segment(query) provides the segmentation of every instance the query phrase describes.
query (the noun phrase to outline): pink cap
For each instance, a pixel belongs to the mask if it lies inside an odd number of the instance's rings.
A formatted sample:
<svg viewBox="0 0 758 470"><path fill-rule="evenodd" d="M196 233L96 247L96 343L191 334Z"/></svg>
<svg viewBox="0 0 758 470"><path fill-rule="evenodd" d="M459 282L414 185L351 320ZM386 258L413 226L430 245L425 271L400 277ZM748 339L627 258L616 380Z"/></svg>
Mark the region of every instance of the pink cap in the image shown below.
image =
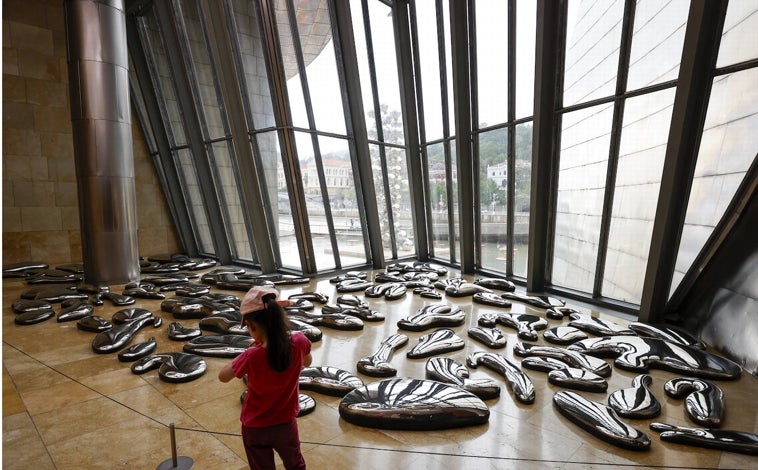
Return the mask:
<svg viewBox="0 0 758 470"><path fill-rule="evenodd" d="M250 288L241 301L240 309L241 315L264 309L265 305L263 301L263 297L269 294L273 294L278 299L279 292L274 287L266 286L255 286Z"/></svg>

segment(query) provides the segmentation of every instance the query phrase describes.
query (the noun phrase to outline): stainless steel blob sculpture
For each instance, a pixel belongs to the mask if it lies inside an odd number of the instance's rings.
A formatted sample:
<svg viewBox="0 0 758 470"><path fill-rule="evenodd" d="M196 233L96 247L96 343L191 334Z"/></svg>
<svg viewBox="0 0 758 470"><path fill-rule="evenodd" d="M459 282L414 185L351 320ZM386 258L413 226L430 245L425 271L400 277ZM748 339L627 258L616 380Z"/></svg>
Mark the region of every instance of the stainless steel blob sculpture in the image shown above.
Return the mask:
<svg viewBox="0 0 758 470"><path fill-rule="evenodd" d="M326 395L342 397L351 391L364 385L363 381L358 377L351 373L342 369L331 367L306 367L301 371L299 382L300 389L315 391Z"/></svg>
<svg viewBox="0 0 758 470"><path fill-rule="evenodd" d="M500 295L506 299L523 303L534 307L548 309L552 307L559 307L564 305L566 303L561 300L545 296L535 296L517 292L506 292Z"/></svg>
<svg viewBox="0 0 758 470"><path fill-rule="evenodd" d="M398 329L412 331L423 331L430 328L461 325L465 319L465 314L461 309L456 306L445 304L433 304L424 306L419 309L413 314L405 317L397 322Z"/></svg>
<svg viewBox="0 0 758 470"><path fill-rule="evenodd" d="M427 360L425 368L426 378L450 384L472 393L482 399L492 399L500 396L500 387L497 382L488 378L480 379L470 379L467 367L451 358L434 357Z"/></svg>
<svg viewBox="0 0 758 470"><path fill-rule="evenodd" d="M499 354L486 352L475 352L467 356L466 362L468 367L475 368L480 364L487 367L503 376L517 399L520 403L530 404L534 402L536 394L532 381L517 365L505 357Z"/></svg>
<svg viewBox="0 0 758 470"><path fill-rule="evenodd" d="M196 379L203 375L207 369L207 364L205 360L194 354L172 352L166 353L151 354L133 363L131 367L132 374L142 374L157 368L159 378L164 381L174 383L179 383L188 382Z"/></svg>
<svg viewBox="0 0 758 470"><path fill-rule="evenodd" d="M546 357L550 357L561 360L573 367L580 368L596 374L602 377L609 377L612 373L612 369L610 365L602 359L587 355L577 351L573 351L561 348L524 343L518 342L514 347L513 354L523 357L535 356Z"/></svg>
<svg viewBox="0 0 758 470"><path fill-rule="evenodd" d="M425 358L435 355L458 350L463 349L465 345L465 341L454 333L452 329L442 328L428 334L424 335L419 338L419 343L406 353L408 358L413 359Z"/></svg>
<svg viewBox="0 0 758 470"><path fill-rule="evenodd" d="M374 377L391 377L397 375L397 369L388 362L390 357L394 351L408 343L408 337L403 334L393 334L381 342L377 351L370 355L359 360L357 364L357 370L362 373Z"/></svg>
<svg viewBox="0 0 758 470"><path fill-rule="evenodd" d="M208 335L196 337L192 339L183 345L183 352L195 354L202 356L215 357L233 358L237 356L250 346L253 341L252 337L244 335L238 335L229 334L225 335Z"/></svg>
<svg viewBox="0 0 758 470"><path fill-rule="evenodd" d="M521 313L512 313L499 312L495 313L481 313L478 319L478 324L482 326L494 327L496 323L513 328L517 330L517 334L520 339L530 341L536 341L539 337L537 331L547 328L548 324L546 320L536 315Z"/></svg>
<svg viewBox="0 0 758 470"><path fill-rule="evenodd" d="M502 297L498 294L491 292L478 292L473 294L472 298L473 302L485 305L503 308L508 308L512 307L512 303Z"/></svg>
<svg viewBox="0 0 758 470"><path fill-rule="evenodd" d="M553 384L567 388L592 392L605 392L608 387L607 381L602 377L592 372L579 368L572 367L561 360L550 357L543 357L535 356L522 359L521 366L528 369L548 372L548 381Z"/></svg>
<svg viewBox="0 0 758 470"><path fill-rule="evenodd" d="M575 424L599 438L614 445L631 450L649 450L651 443L650 438L643 432L623 422L613 409L606 405L589 400L577 393L570 391L558 391L553 398L553 403L559 412Z"/></svg>
<svg viewBox="0 0 758 470"><path fill-rule="evenodd" d="M375 382L354 390L344 396L339 404L339 414L346 421L356 425L384 429L415 430L436 430L484 424L488 421L490 412L485 403L477 396L460 388L436 381L405 378L395 378Z"/></svg>
<svg viewBox="0 0 758 470"><path fill-rule="evenodd" d="M168 327L168 336L170 340L177 341L185 341L193 339L198 337L202 335L202 331L198 328L185 327L181 323L177 322L171 322Z"/></svg>
<svg viewBox="0 0 758 470"><path fill-rule="evenodd" d="M319 326L340 330L351 331L362 330L364 327L364 322L359 318L341 313L330 313L318 314L300 310L286 310L287 316L292 319L315 326Z"/></svg>
<svg viewBox="0 0 758 470"><path fill-rule="evenodd" d="M708 381L695 378L676 378L668 381L664 384L664 390L667 396L679 399L685 398L685 412L690 419L697 424L707 427L718 427L722 425L725 407L724 394L720 387Z"/></svg>
<svg viewBox="0 0 758 470"><path fill-rule="evenodd" d="M162 323L162 318L150 315L148 316L143 316L125 322L120 325L105 331L99 332L93 339L91 345L93 352L100 354L105 354L118 351L126 346L133 338L139 330L149 325L158 328Z"/></svg>
<svg viewBox="0 0 758 470"><path fill-rule="evenodd" d="M300 417L308 414L314 411L316 407L316 402L314 398L306 394L299 393L299 411L296 417Z"/></svg>
<svg viewBox="0 0 758 470"><path fill-rule="evenodd" d="M157 342L153 336L146 341L129 346L118 353L118 360L121 362L132 362L147 356L157 349Z"/></svg>
<svg viewBox="0 0 758 470"><path fill-rule="evenodd" d="M699 349L706 349L705 345L700 339L683 329L668 325L641 323L643 322L631 322L628 327L639 336L657 338L665 340L674 343Z"/></svg>
<svg viewBox="0 0 758 470"><path fill-rule="evenodd" d="M494 327L490 328L490 327L475 326L468 329L468 336L484 344L493 349L500 349L506 346L507 339L504 333L500 330Z"/></svg>
<svg viewBox="0 0 758 470"><path fill-rule="evenodd" d="M599 336L632 335L635 335L634 331L626 327L613 322L592 316L589 314L576 312L569 315L570 321L568 325L589 333Z"/></svg>
<svg viewBox="0 0 758 470"><path fill-rule="evenodd" d="M178 296L161 301L161 310L165 312L170 313L177 319L195 319L207 317L212 315L237 310L232 305L202 297L198 298Z"/></svg>
<svg viewBox="0 0 758 470"><path fill-rule="evenodd" d="M650 368L658 368L681 374L713 379L737 379L741 374L742 368L733 361L703 350L680 345L656 338L646 338L635 336L608 336L610 337L591 338L579 341L569 346L568 350L601 356L617 356L613 364L622 369L638 372L646 372Z"/></svg>
<svg viewBox="0 0 758 470"><path fill-rule="evenodd" d="M587 334L576 328L571 326L556 326L546 329L543 333L543 337L547 342L560 345L568 345L580 340L588 338Z"/></svg>
<svg viewBox="0 0 758 470"><path fill-rule="evenodd" d="M633 379L631 388L616 390L608 396L608 405L616 411L621 416L625 418L636 419L646 419L658 416L661 412L661 404L649 389L653 380L651 376L647 374L640 374Z"/></svg>
<svg viewBox="0 0 758 470"><path fill-rule="evenodd" d="M758 455L758 434L735 430L730 430L682 427L664 423L651 423L650 428L659 433L660 440L686 445L714 449L751 455Z"/></svg>

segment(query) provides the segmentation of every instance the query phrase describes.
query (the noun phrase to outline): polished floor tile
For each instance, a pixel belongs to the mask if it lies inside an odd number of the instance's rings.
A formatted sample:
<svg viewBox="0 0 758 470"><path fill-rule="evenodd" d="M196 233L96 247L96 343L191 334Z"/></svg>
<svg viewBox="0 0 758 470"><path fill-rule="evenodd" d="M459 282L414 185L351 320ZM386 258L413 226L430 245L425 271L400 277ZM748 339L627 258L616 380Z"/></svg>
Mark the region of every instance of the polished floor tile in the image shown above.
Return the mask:
<svg viewBox="0 0 758 470"><path fill-rule="evenodd" d="M231 359L205 357L207 373L188 384L162 382L155 370L139 375L132 374L129 363L119 362L116 354L95 354L90 346L95 334L77 329L75 322L58 323L53 319L36 325L16 326L10 305L28 288L22 280L3 280L3 468L152 469L171 457L170 430L173 424L178 455L193 458L196 468L247 469L240 433L240 396L245 386L239 379L225 384L217 380L218 371ZM471 378L491 378L501 385L500 397L486 401L491 413L487 424L455 429L416 431L376 429L348 423L339 416L340 398L303 390L318 402L315 411L298 419L304 455L310 469L385 469L390 468L573 469L650 468L757 468L758 457L662 442L648 424L655 421L694 427L684 414L684 401L664 396L663 384L678 374L652 369L654 395L662 402L662 415L652 420L627 420L632 425L651 436L651 450L642 452L621 449L590 434L561 416L552 403L553 394L563 388L550 384L544 372L526 370L537 391L534 404L518 403L503 376L482 365L469 369ZM388 360L397 370L397 377L425 378L426 359L408 359L407 352L431 329L421 332L399 331L397 322L425 305L449 302L466 311L465 324L450 328L465 341L464 349L444 354L464 364L469 353L491 350L466 335L469 327L474 326L480 313L503 310L474 303L470 297L443 298L437 302L409 294L399 300L365 299L373 309L386 315L382 322L366 322L362 331L339 331L322 326L323 340L313 343L313 366L339 367L358 376L366 383L380 380L357 373L357 361L376 352L383 340L398 332L408 336L408 344L394 351ZM758 432L758 378L745 373L736 381L718 381L726 396L726 417L723 428ZM131 344L156 337L159 352L182 352L183 342L168 340L167 325L175 320L187 327L198 327L198 319L177 320L161 309L159 300L138 299L133 307L146 308L164 320L159 328L145 327L136 334ZM309 284L281 286L282 298L301 292L317 292L328 295L332 305L339 294L329 279L313 279ZM604 404L612 391L629 387L636 374L614 368L605 393L579 392L586 397ZM513 347L519 340L513 328L498 326L508 338L507 348L494 351L518 364L521 359L513 354ZM629 320L607 312L598 312L573 304L576 309L622 324ZM121 308L107 302L94 313L108 319ZM514 302L509 312L525 312L544 316L544 311ZM550 326L569 322L549 320ZM112 292L121 292L120 286L111 286ZM243 292L225 291L241 297Z"/></svg>

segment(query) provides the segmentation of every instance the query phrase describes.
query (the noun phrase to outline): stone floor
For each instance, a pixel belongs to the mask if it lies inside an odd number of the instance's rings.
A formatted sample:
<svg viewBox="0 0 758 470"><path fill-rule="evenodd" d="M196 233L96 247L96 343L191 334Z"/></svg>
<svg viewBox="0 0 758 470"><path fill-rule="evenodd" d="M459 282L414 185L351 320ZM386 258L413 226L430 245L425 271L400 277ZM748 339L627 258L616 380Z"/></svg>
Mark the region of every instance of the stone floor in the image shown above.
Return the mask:
<svg viewBox="0 0 758 470"><path fill-rule="evenodd" d="M53 319L34 325L16 326L11 306L29 286L24 281L4 279L2 292L3 432L2 469L153 469L171 457L170 424L175 426L178 455L192 458L197 469L247 469L239 431L240 395L244 387L241 381L219 383L217 373L230 359L206 357L208 373L193 382L173 384L159 380L156 370L137 376L113 354L93 354L91 343L94 333L78 330L75 322L58 323ZM684 414L684 401L665 397L663 383L679 375L654 369L652 391L663 405L662 415L652 420L625 420L651 437L650 451L629 451L604 442L565 419L552 405L552 395L561 388L548 383L545 372L527 371L536 388L536 402L528 405L518 403L502 377L482 366L471 370L471 378L490 377L502 383L501 397L486 401L491 413L488 423L471 427L434 431L380 430L357 426L340 419L338 408L340 398L307 391L318 402L315 411L298 419L305 458L310 469L449 469L636 468L758 468L758 457L663 442L648 426L654 421L695 427ZM386 321L366 324L362 331L349 332L323 328L323 339L313 344L313 365L338 367L354 373L367 383L378 379L360 375L355 368L358 360L375 352L382 340L399 331L396 322L432 300L409 294L401 300L366 299L372 309L386 314ZM758 433L758 378L744 372L738 380L716 382L725 392L726 416L723 428ZM467 336L467 328L475 325L479 313L498 309L473 303L470 297L443 298L442 302L455 303L467 312L466 323L452 329L467 342L465 349L445 355L464 363L468 353L489 348ZM141 329L131 344L153 337L158 341L158 352L181 351L183 343L169 340L166 330L174 318L160 309L160 300L137 299L136 305L165 318L162 327ZM390 358L400 377L424 378L425 359L407 359L406 353L425 332L402 331L410 340ZM281 287L282 297L301 292L319 292L329 296L333 304L338 293L326 277L306 284ZM578 392L595 401L605 403L610 392L629 387L636 374L614 368L607 393ZM515 330L500 326L509 339L505 349L496 351L520 363L511 351L518 340ZM94 312L107 319L120 308L108 301ZM511 312L529 312L544 316L544 311L514 302ZM626 319L594 310L591 314L620 324ZM198 320L180 320L183 326L197 327ZM121 293L123 286L111 286L111 292ZM548 319L551 327L562 322Z"/></svg>

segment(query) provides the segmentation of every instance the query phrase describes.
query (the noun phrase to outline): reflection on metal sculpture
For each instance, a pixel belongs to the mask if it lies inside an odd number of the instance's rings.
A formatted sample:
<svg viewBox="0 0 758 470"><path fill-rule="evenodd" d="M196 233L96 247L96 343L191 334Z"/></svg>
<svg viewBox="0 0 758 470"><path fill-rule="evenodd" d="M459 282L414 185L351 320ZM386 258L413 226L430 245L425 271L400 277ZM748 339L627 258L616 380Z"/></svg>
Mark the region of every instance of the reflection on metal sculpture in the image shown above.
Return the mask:
<svg viewBox="0 0 758 470"><path fill-rule="evenodd" d="M396 375L397 371L388 361L394 350L408 343L408 336L401 334L393 334L381 342L379 349L372 354L359 360L357 364L357 370L362 373L374 377L390 377Z"/></svg>
<svg viewBox="0 0 758 470"><path fill-rule="evenodd" d="M3 266L3 278L22 278L30 276L33 273L39 270L49 269L49 265L41 262L20 262Z"/></svg>
<svg viewBox="0 0 758 470"><path fill-rule="evenodd" d="M699 349L706 349L705 344L698 338L686 330L668 325L650 324L639 322L631 322L628 327L639 336L657 338L665 340L674 343Z"/></svg>
<svg viewBox="0 0 758 470"><path fill-rule="evenodd" d="M523 313L512 313L499 312L495 313L481 313L478 319L478 324L482 326L494 327L496 323L516 329L518 337L523 340L536 341L539 337L537 331L545 329L548 325L547 321L539 316Z"/></svg>
<svg viewBox="0 0 758 470"><path fill-rule="evenodd" d="M433 357L428 360L425 367L426 378L450 384L463 389L477 396L482 399L492 399L498 397L500 393L500 386L494 381L490 379L469 379L469 371L464 365L450 358L445 358Z"/></svg>
<svg viewBox="0 0 758 470"><path fill-rule="evenodd" d="M422 331L433 327L452 326L457 326L462 324L465 319L465 314L459 307L446 304L432 304L420 308L413 314L405 317L397 322L398 328L410 331Z"/></svg>
<svg viewBox="0 0 758 470"><path fill-rule="evenodd" d="M555 307L553 308L548 308L545 313L548 318L554 319L561 320L565 317L570 315L573 313L580 313L572 308L566 307Z"/></svg>
<svg viewBox="0 0 758 470"><path fill-rule="evenodd" d="M514 292L516 287L514 283L505 279L497 278L484 278L473 281L477 284L489 289L498 290L509 292Z"/></svg>
<svg viewBox="0 0 758 470"><path fill-rule="evenodd" d="M342 397L351 391L364 385L363 381L358 377L351 373L342 369L331 367L304 367L300 374L299 383L300 389L318 392L326 395Z"/></svg>
<svg viewBox="0 0 758 470"><path fill-rule="evenodd" d="M574 392L568 391L558 391L553 398L553 403L562 414L575 424L603 440L617 446L632 450L649 450L651 443L649 437L641 431L623 422L613 409L603 404L589 400Z"/></svg>
<svg viewBox="0 0 758 470"><path fill-rule="evenodd" d="M239 311L233 309L233 311L217 313L200 319L198 323L200 329L206 330L221 334L249 335L246 325L241 325L242 317Z"/></svg>
<svg viewBox="0 0 758 470"><path fill-rule="evenodd" d="M157 343L154 337L149 338L149 340L135 344L119 352L118 359L121 362L132 362L147 356L147 355L152 353L157 347Z"/></svg>
<svg viewBox="0 0 758 470"><path fill-rule="evenodd" d="M168 382L177 383L188 382L196 379L203 375L207 369L207 364L205 360L194 354L172 352L168 353L151 354L145 357L132 364L131 369L132 373L137 374L142 374L154 369L158 368L158 375L161 380Z"/></svg>
<svg viewBox="0 0 758 470"><path fill-rule="evenodd" d="M232 358L236 357L251 345L253 338L249 336L228 334L229 335L210 335L195 337L183 345L183 351L187 353L192 353L202 356Z"/></svg>
<svg viewBox="0 0 758 470"><path fill-rule="evenodd" d="M152 316L152 314L148 316L144 316L127 321L118 326L105 331L99 332L93 339L91 345L92 349L95 353L102 354L111 353L119 350L125 347L133 338L139 330L148 325L158 328L162 323L162 318Z"/></svg>
<svg viewBox="0 0 758 470"><path fill-rule="evenodd" d="M535 356L524 358L521 363L522 367L539 371L548 372L548 381L553 384L567 388L592 392L604 392L608 389L608 384L606 380L595 373L579 368L571 367L561 360L550 357L543 357Z"/></svg>
<svg viewBox="0 0 758 470"><path fill-rule="evenodd" d="M566 303L562 300L544 296L537 296L514 292L506 292L502 294L503 298L527 304L535 307L548 309L552 307L560 307Z"/></svg>
<svg viewBox="0 0 758 470"><path fill-rule="evenodd" d="M169 339L176 341L184 341L193 339L202 335L202 330L195 328L185 327L178 322L171 322L168 327L168 335Z"/></svg>
<svg viewBox="0 0 758 470"><path fill-rule="evenodd" d="M35 286L24 291L20 295L21 299L42 300L52 303L59 303L64 301L74 299L85 300L89 297L84 293L78 292L75 285L63 285L57 284L55 285L47 285Z"/></svg>
<svg viewBox="0 0 758 470"><path fill-rule="evenodd" d="M287 316L291 319L297 320L301 322L316 326L322 326L339 330L351 331L362 330L364 326L363 321L357 317L340 313L322 314L317 314L299 310L286 310Z"/></svg>
<svg viewBox="0 0 758 470"><path fill-rule="evenodd" d="M612 368L608 363L601 359L584 354L580 352L549 346L544 346L525 343L517 343L514 347L514 354L522 357L533 356L550 357L558 359L568 364L573 367L580 368L594 373L602 377L609 377L612 373Z"/></svg>
<svg viewBox="0 0 758 470"><path fill-rule="evenodd" d="M294 294L288 296L288 300L296 301L297 300L306 300L319 303L320 304L325 304L329 301L329 296L327 295L315 292L303 292Z"/></svg>
<svg viewBox="0 0 758 470"><path fill-rule="evenodd" d="M383 273L379 273L375 275L374 280L375 283L404 283L405 279L400 275L384 272Z"/></svg>
<svg viewBox="0 0 758 470"><path fill-rule="evenodd" d="M31 272L25 279L28 284L38 284L61 283L75 283L83 280L83 276L67 271L55 269L44 269Z"/></svg>
<svg viewBox="0 0 758 470"><path fill-rule="evenodd" d="M419 339L419 344L415 345L411 350L407 352L407 357L413 359L424 358L435 355L462 349L465 345L464 340L458 336L450 329L444 328L422 336Z"/></svg>
<svg viewBox="0 0 758 470"><path fill-rule="evenodd" d="M615 391L608 396L608 404L621 416L625 418L638 419L646 419L658 416L661 412L661 406L659 402L649 389L653 380L651 376L647 374L642 374L635 377L632 382L632 387Z"/></svg>
<svg viewBox="0 0 758 470"><path fill-rule="evenodd" d="M479 292L472 295L473 302L490 306L498 307L503 308L508 308L512 307L512 303L499 295L491 292Z"/></svg>
<svg viewBox="0 0 758 470"><path fill-rule="evenodd" d="M588 338L587 334L576 328L571 326L556 326L546 330L543 334L543 338L548 342L560 345L568 345L580 340Z"/></svg>
<svg viewBox="0 0 758 470"><path fill-rule="evenodd" d="M366 297L376 298L383 297L387 300L396 300L405 296L407 292L407 288L403 282L388 282L379 284L373 285L365 289L364 293Z"/></svg>
<svg viewBox="0 0 758 470"><path fill-rule="evenodd" d="M63 301L61 304L62 309L58 312L57 319L58 322L74 321L93 314L94 310L94 306L87 302L77 299Z"/></svg>
<svg viewBox="0 0 758 470"><path fill-rule="evenodd" d="M428 286L430 287L417 287L413 289L413 293L425 298L438 299L442 299L442 294L437 291L434 287Z"/></svg>
<svg viewBox="0 0 758 470"><path fill-rule="evenodd" d="M111 292L103 292L94 295L101 300L106 300L110 301L113 305L118 306L125 306L134 304L137 300L135 298L127 295L124 295Z"/></svg>
<svg viewBox="0 0 758 470"><path fill-rule="evenodd" d="M180 296L167 299L161 302L161 310L170 313L177 319L201 319L213 315L238 310L229 304L205 298L197 298Z"/></svg>
<svg viewBox="0 0 758 470"><path fill-rule="evenodd" d="M668 396L680 399L685 397L685 410L688 417L697 424L708 427L721 427L723 418L725 405L723 392L721 388L710 382L695 378L674 378L664 383L664 391Z"/></svg>
<svg viewBox="0 0 758 470"><path fill-rule="evenodd" d="M299 411L296 417L300 417L308 414L315 410L316 405L316 401L310 395L300 393L299 396Z"/></svg>
<svg viewBox="0 0 758 470"><path fill-rule="evenodd" d="M125 308L127 309L122 309L114 313L111 318L111 322L115 324L121 324L125 323L129 321L152 316L152 314L149 310L142 308Z"/></svg>
<svg viewBox="0 0 758 470"><path fill-rule="evenodd" d="M492 293L491 290L481 285L470 282L465 282L458 285L450 285L445 288L445 292L447 295L455 297L472 296L477 293Z"/></svg>
<svg viewBox="0 0 758 470"><path fill-rule="evenodd" d="M534 386L530 378L514 363L505 357L499 354L486 352L474 352L467 357L466 362L468 366L475 368L480 364L486 366L504 377L519 402L527 404L533 403L535 399L535 391Z"/></svg>
<svg viewBox="0 0 758 470"><path fill-rule="evenodd" d="M363 291L372 286L374 282L369 281L364 278L358 278L348 277L338 283L336 287L337 292L344 293Z"/></svg>
<svg viewBox="0 0 758 470"><path fill-rule="evenodd" d="M156 284L145 282L140 282L138 283L131 283L127 284L122 292L122 295L138 298L151 299L158 299L160 300L165 299L165 294L156 290Z"/></svg>
<svg viewBox="0 0 758 470"><path fill-rule="evenodd" d="M569 350L583 352L589 354L618 356L613 363L622 369L638 372L645 372L652 367L704 378L721 379L737 379L741 374L741 367L737 364L730 360L702 350L679 345L655 338L646 338L634 336L608 336L610 337L592 338L579 341L569 346Z"/></svg>
<svg viewBox="0 0 758 470"><path fill-rule="evenodd" d="M100 316L96 315L90 315L82 318L77 321L77 328L84 331L96 332L100 332L105 331L113 327L112 323Z"/></svg>
<svg viewBox="0 0 758 470"><path fill-rule="evenodd" d="M45 300L28 300L22 299L14 302L11 307L14 313L20 314L30 312L47 312L53 310L53 306L49 301Z"/></svg>
<svg viewBox="0 0 758 470"><path fill-rule="evenodd" d="M335 305L324 305L320 311L324 314L340 314L352 316L359 318L364 321L376 322L385 320L385 316L379 312L370 310L368 307L359 307L345 306L339 304Z"/></svg>
<svg viewBox="0 0 758 470"><path fill-rule="evenodd" d="M498 349L505 347L507 341L506 337L502 331L496 328L492 328L479 326L469 328L468 332L468 336L481 342L491 348Z"/></svg>
<svg viewBox="0 0 758 470"><path fill-rule="evenodd" d="M487 422L490 412L485 403L475 395L459 388L436 381L405 378L381 380L352 391L343 397L339 405L340 416L348 422L361 426L386 429L415 430L435 430L483 424Z"/></svg>
<svg viewBox="0 0 758 470"><path fill-rule="evenodd" d="M583 313L576 312L569 315L570 320L569 325L586 332L599 336L632 335L636 335L632 330L624 326L615 323L611 321L605 320Z"/></svg>
<svg viewBox="0 0 758 470"><path fill-rule="evenodd" d="M185 297L199 297L210 293L210 287L206 285L194 283L186 283L176 288L175 293L176 296Z"/></svg>
<svg viewBox="0 0 758 470"><path fill-rule="evenodd" d="M660 433L660 439L664 441L693 446L752 455L758 455L758 434L743 431L684 427L663 423L651 423L649 428Z"/></svg>
<svg viewBox="0 0 758 470"><path fill-rule="evenodd" d="M345 294L337 297L336 302L338 305L359 308L369 308L369 304L359 297L355 295L351 294Z"/></svg>
<svg viewBox="0 0 758 470"><path fill-rule="evenodd" d="M55 314L54 310L51 308L48 310L41 310L29 311L22 313L17 314L14 318L14 323L21 325L28 325L40 323L52 318Z"/></svg>

